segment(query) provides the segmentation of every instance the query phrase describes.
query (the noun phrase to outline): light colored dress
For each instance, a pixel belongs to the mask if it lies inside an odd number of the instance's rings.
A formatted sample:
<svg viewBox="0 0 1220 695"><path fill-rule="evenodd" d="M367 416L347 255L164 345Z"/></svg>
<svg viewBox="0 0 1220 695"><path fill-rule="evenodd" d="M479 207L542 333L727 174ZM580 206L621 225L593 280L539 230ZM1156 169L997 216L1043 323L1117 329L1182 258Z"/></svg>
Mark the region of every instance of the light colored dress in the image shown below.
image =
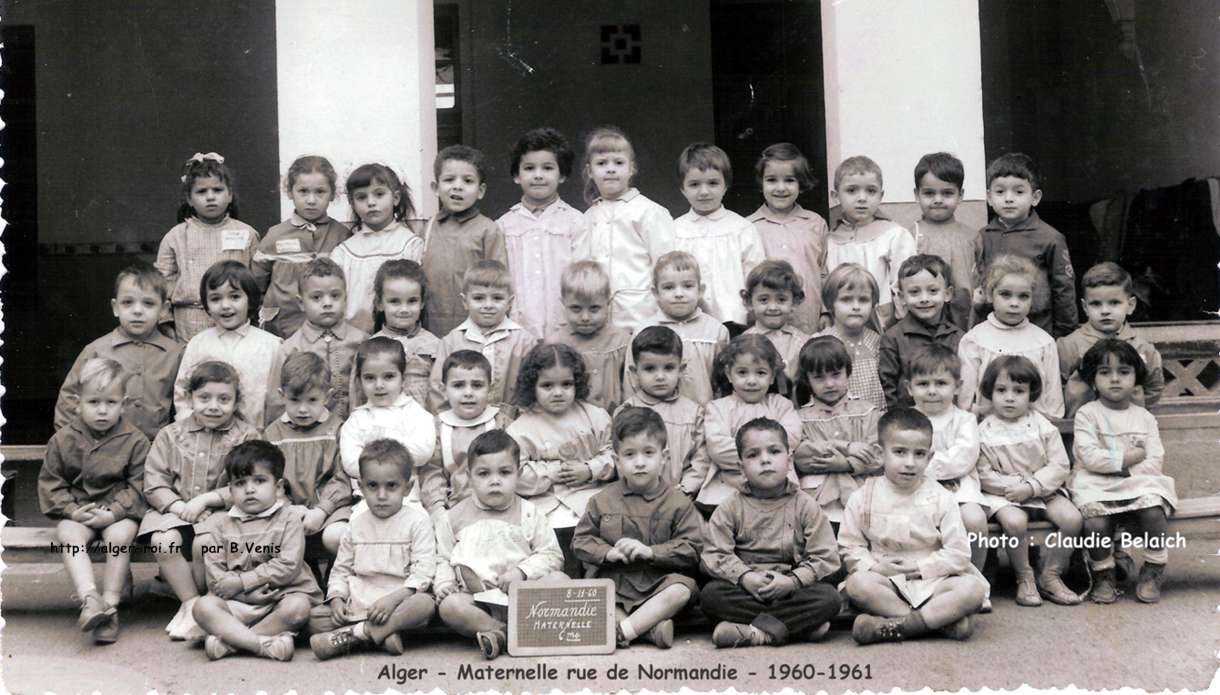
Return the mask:
<svg viewBox="0 0 1220 695"><path fill-rule="evenodd" d="M415 466L421 466L428 462L433 454L435 443L435 425L433 416L411 397L403 392L390 406L374 406L367 403L355 408L340 430L339 447L343 469L351 480L354 491L359 492L359 456L367 444L377 439L386 438L398 441L406 448ZM413 486L412 496L418 499L418 486Z"/></svg>
<svg viewBox="0 0 1220 695"><path fill-rule="evenodd" d="M684 479L685 473L691 466L696 452L702 448L704 414L705 410L703 406L675 391L671 398L663 400L656 399L641 391L626 400L615 414L630 406L650 408L659 414L665 423L667 432L667 446L671 463L664 473L664 477L668 484L679 485ZM690 487L682 487L682 491L692 496L698 492L699 486L692 481Z"/></svg>
<svg viewBox="0 0 1220 695"><path fill-rule="evenodd" d="M515 294L511 317L539 339L551 334L564 319L560 285L561 275L571 262L573 241L584 227L584 215L561 199L557 199L536 214L523 203L517 203L496 221L503 232Z"/></svg>
<svg viewBox="0 0 1220 695"><path fill-rule="evenodd" d="M793 322L800 330L811 334L817 332L819 319L822 309L822 279L826 262L826 248L829 229L825 220L815 212L806 210L797 203L785 219L779 220L764 203L748 219L758 230L768 259L784 260L790 263L801 282L805 295L804 301L793 310Z"/></svg>
<svg viewBox="0 0 1220 695"><path fill-rule="evenodd" d="M798 472L801 487L812 495L831 521L841 522L844 508L851 496L868 477L879 474L882 468L881 450L878 441L878 423L881 411L872 404L849 393L831 406L815 399L798 411L802 427L802 441L792 449L794 466ZM820 453L830 450L841 453L852 467L851 472L835 473L805 473L796 462L797 455Z"/></svg>
<svg viewBox="0 0 1220 695"><path fill-rule="evenodd" d="M696 501L713 507L722 503L735 491L743 490L746 483L736 448L735 435L744 424L758 417L765 417L778 421L786 431L790 451L800 445L802 437L801 421L791 402L786 397L768 393L765 399L757 403L747 403L734 394L708 403L705 413L703 448L696 453L691 467L684 476L682 489L699 489ZM794 484L798 482L795 470L789 470L789 477Z"/></svg>
<svg viewBox="0 0 1220 695"><path fill-rule="evenodd" d="M473 592L474 588L462 585L459 567L469 568L480 581L492 579L511 569L519 569L530 581L562 570L563 555L555 533L548 522L547 515L527 500L514 496L506 509L499 510L484 506L475 497L469 497L438 517L436 523L437 565L433 585L438 588L456 582L463 591Z"/></svg>
<svg viewBox="0 0 1220 695"><path fill-rule="evenodd" d="M417 323L414 332L404 333L387 326L373 336L389 337L399 341L403 346L407 361L404 373L403 391L423 405L429 404L429 385L432 368L440 348L440 339ZM362 404L365 400L362 388L354 387L352 405ZM357 380L353 365L353 382Z"/></svg>
<svg viewBox="0 0 1220 695"><path fill-rule="evenodd" d="M420 593L430 588L436 568L435 538L432 524L427 513L416 504L407 504L391 517L383 519L368 511L355 515L351 520L349 530L341 539L328 582L327 600L344 597L347 602L347 620L354 623L365 620L373 603L393 592L406 587Z"/></svg>
<svg viewBox="0 0 1220 695"><path fill-rule="evenodd" d="M990 402L981 394L980 383L987 366L999 355L1015 355L1027 357L1037 368L1042 378L1042 394L1032 405L1034 409L1050 418L1061 418L1064 412L1064 402L1057 347L1051 335L1027 320L1016 326L1010 326L1001 322L991 313L984 322L977 325L964 335L959 342L958 353L961 360L962 383L958 393L958 406L982 415L990 412Z"/></svg>
<svg viewBox="0 0 1220 695"><path fill-rule="evenodd" d="M432 367L428 405L436 413L447 400L442 376L444 363L449 355L459 350L472 350L480 353L489 360L492 369L489 389L488 402L492 404L513 404L520 367L526 356L537 343L537 338L511 319L505 318L498 326L485 331L468 318L441 340Z"/></svg>
<svg viewBox="0 0 1220 695"><path fill-rule="evenodd" d="M719 321L699 309L687 319L679 320L672 319L662 314L655 324L668 327L677 333L683 344L682 373L679 379L679 393L702 405L707 404L714 396L712 373L716 354L729 344L728 329ZM625 394L630 397L639 392L638 377L628 368L624 377ZM626 368L635 365L629 349L625 354Z"/></svg>
<svg viewBox="0 0 1220 695"><path fill-rule="evenodd" d="M282 411L282 400L279 394L279 375L283 357L280 353L281 339L246 322L236 329L228 330L215 326L206 329L194 337L185 348L174 385L175 419L181 421L192 413L191 399L188 390L190 375L197 365L206 361L221 361L233 367L238 374L240 395L238 411L246 421L260 429L278 417Z"/></svg>
<svg viewBox="0 0 1220 695"><path fill-rule="evenodd" d="M746 334L757 334L765 336L769 340L779 353L785 364L785 373L790 382L795 386L799 364L799 354L804 345L811 337L792 324L786 324L775 330L768 329L757 323L745 331Z"/></svg>
<svg viewBox="0 0 1220 695"><path fill-rule="evenodd" d="M740 293L744 290L746 277L766 257L762 241L755 226L736 213L723 207L709 214L701 215L692 210L674 220L675 250L686 251L699 261L701 278L706 288L703 298L709 314L722 322L746 323L747 310Z"/></svg>
<svg viewBox="0 0 1220 695"><path fill-rule="evenodd" d="M517 489L519 494L529 499L549 520L553 528L573 528L584 513L589 499L616 476L611 439L611 418L604 409L578 401L562 415L555 416L545 412L536 406L526 411L506 429L519 445L521 450L521 469ZM563 462L574 461L587 464L592 474L590 481L575 486L557 482L556 478Z"/></svg>
<svg viewBox="0 0 1220 695"><path fill-rule="evenodd" d="M1075 467L1068 485L1073 499L1086 518L1101 516L1155 506L1165 507L1168 514L1178 503L1175 481L1163 472L1164 449L1155 417L1147 409L1133 404L1122 410L1111 409L1098 400L1084 405L1077 411L1074 422L1074 439ZM1147 453L1143 461L1123 470L1122 461L1126 449L1140 443Z"/></svg>
<svg viewBox="0 0 1220 695"><path fill-rule="evenodd" d="M933 454L925 475L939 482L952 493L959 504L968 502L986 506L979 479L978 470L980 451L980 437L977 419L973 414L951 405L943 414L927 416L933 425Z"/></svg>
<svg viewBox="0 0 1220 695"><path fill-rule="evenodd" d="M388 260L403 259L419 262L422 258L424 242L400 221L394 221L379 231L372 231L361 225L354 233L331 252L330 257L343 269L346 280L347 294L345 318L353 325L366 333L373 332L374 286L375 276L381 265Z"/></svg>
<svg viewBox="0 0 1220 695"><path fill-rule="evenodd" d="M226 260L236 260L249 268L259 243L259 234L250 225L227 216L216 224L209 224L192 216L172 228L161 241L154 265L168 281L176 332L179 340L185 342L212 325L212 319L205 310L204 298L199 297L200 283L205 272L215 263Z"/></svg>
<svg viewBox="0 0 1220 695"><path fill-rule="evenodd" d="M903 261L916 253L916 244L911 234L899 224L887 219L878 218L857 228L844 220L840 220L828 237L827 256L825 271L827 275L843 263L855 263L862 266L872 274L878 285L879 290L878 307L892 303L897 282L897 273Z"/></svg>
<svg viewBox="0 0 1220 695"><path fill-rule="evenodd" d="M634 333L655 319L658 309L651 291L654 265L661 256L675 249L674 224L669 212L663 207L644 196L636 188L630 188L617 200L597 199L585 213L585 225L573 242L572 260L593 260L604 264L609 275L612 293L610 318L614 325Z"/></svg>
<svg viewBox="0 0 1220 695"><path fill-rule="evenodd" d="M1038 412L1033 411L1013 422L1007 422L994 415L987 416L979 426L980 448L978 474L986 502L992 513L1003 507L1013 504L1003 497L1004 491L1013 484L1028 483L1033 487L1034 495L1018 505L1024 508L1046 509L1046 499L1056 494L1065 494L1063 487L1069 475L1070 463L1058 428Z"/></svg>

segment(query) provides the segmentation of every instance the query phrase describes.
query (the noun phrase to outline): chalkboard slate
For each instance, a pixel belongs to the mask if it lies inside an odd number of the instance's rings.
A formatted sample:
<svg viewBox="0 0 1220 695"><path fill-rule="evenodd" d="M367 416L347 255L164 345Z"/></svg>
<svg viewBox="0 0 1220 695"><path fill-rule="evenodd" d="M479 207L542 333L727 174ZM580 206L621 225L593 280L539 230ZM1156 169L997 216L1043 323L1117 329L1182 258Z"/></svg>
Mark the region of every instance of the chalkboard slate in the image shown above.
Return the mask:
<svg viewBox="0 0 1220 695"><path fill-rule="evenodd" d="M508 651L514 656L577 654L613 654L616 645L615 586L611 579L588 579L584 580L516 582L510 585Z"/></svg>

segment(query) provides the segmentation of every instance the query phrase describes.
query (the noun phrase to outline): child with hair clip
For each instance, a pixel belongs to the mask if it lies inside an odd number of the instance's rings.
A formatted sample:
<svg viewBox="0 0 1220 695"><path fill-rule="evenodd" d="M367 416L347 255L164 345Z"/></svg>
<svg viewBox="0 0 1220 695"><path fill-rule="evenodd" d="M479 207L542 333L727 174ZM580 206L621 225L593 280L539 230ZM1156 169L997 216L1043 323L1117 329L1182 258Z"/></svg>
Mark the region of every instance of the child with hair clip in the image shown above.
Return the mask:
<svg viewBox="0 0 1220 695"><path fill-rule="evenodd" d="M844 263L857 263L867 270L876 281L879 290L876 309L880 327L888 326L895 314L893 291L897 285L897 271L905 259L916 253L915 239L906 229L879 213L883 192L883 180L881 168L867 156L853 156L843 161L835 170L832 196L840 209L840 217L828 236L826 271L830 272Z"/></svg>
<svg viewBox="0 0 1220 695"><path fill-rule="evenodd" d="M1016 604L1023 606L1039 606L1043 596L1060 605L1078 605L1082 600L1061 581L1076 544L1071 540L1080 534L1083 522L1080 512L1068 497L1065 485L1069 474L1070 462L1057 427L1031 407L1042 395L1043 384L1037 367L1024 356L1001 355L987 365L980 390L992 403L991 413L979 425L980 449L978 476L990 514L999 522L1005 534L1013 539L1008 555L1017 579ZM1046 544L1044 566L1036 578L1029 559L1028 521L1043 518L1053 522L1060 539Z"/></svg>
<svg viewBox="0 0 1220 695"><path fill-rule="evenodd" d="M629 407L618 412L613 423L613 440L620 479L593 496L578 524L572 544L576 558L594 568L594 576L614 579L618 646L625 647L641 636L663 650L672 647L674 634L673 616L694 602L699 588L689 575L697 570L701 544L701 518L687 496L665 481L667 435L665 424L657 413L649 408Z"/></svg>
<svg viewBox="0 0 1220 695"><path fill-rule="evenodd" d="M725 208L722 203L732 179L731 163L726 151L709 143L693 143L685 148L678 159L677 170L682 193L692 208L674 221L675 249L692 254L699 262L702 276L708 284L704 297L706 312L721 322L742 325L746 323L747 313L740 301L746 278L756 265L767 258L757 229L741 216Z"/></svg>
<svg viewBox="0 0 1220 695"><path fill-rule="evenodd" d="M488 403L492 369L490 363L481 353L471 350L459 350L446 357L441 369L441 376L450 408L439 411L436 418L437 440L431 460L419 467L420 501L434 519L447 508L451 508L471 494L465 458L468 446L478 434L494 429L504 429L512 421L505 409Z"/></svg>
<svg viewBox="0 0 1220 695"><path fill-rule="evenodd" d="M635 151L623 131L613 126L601 126L590 132L585 141L585 159L582 168L585 200L590 206L585 213L585 223L573 243L572 261L588 259L606 263L606 269L611 279L611 319L614 325L633 333L651 323L657 311L657 300L649 293L650 283L654 280L653 267L661 257L675 249L675 233L673 220L665 208L642 195L631 183L637 172Z"/></svg>
<svg viewBox="0 0 1220 695"><path fill-rule="evenodd" d="M1063 416L1064 404L1057 349L1054 339L1048 333L1029 321L1030 307L1037 303L1038 272L1032 262L1020 256L1006 255L995 259L988 270L983 288L993 308L985 322L974 327L961 338L957 350L962 362L962 385L958 395L958 406L984 416L990 411L990 405L979 388L980 376L991 361L1001 355L1025 356L1036 366L1041 377L1040 397L1033 407L1047 417L1058 418Z"/></svg>
<svg viewBox="0 0 1220 695"><path fill-rule="evenodd" d="M97 592L91 561L87 553L63 552L60 557L82 607L77 625L99 644L116 642L119 631L117 611L130 570L130 555L126 550L136 536L139 519L147 508L143 496L145 459L150 448L147 438L123 417L123 404L128 374L116 360L92 357L81 366L73 386L79 395L79 412L70 423L58 431L48 443L38 479L38 502L43 513L56 521L54 541L72 547L85 547L99 537L109 546L124 548L122 553L107 553L102 594Z"/></svg>
<svg viewBox="0 0 1220 695"><path fill-rule="evenodd" d="M802 422L789 398L779 394L788 392L782 359L771 342L761 335L739 335L729 342L728 346L717 355L715 373L718 392L726 395L707 404L705 412L703 446L684 475L682 485L683 490L698 490L695 500L701 511L710 510L725 501L736 490L742 490L745 484L734 436L744 423L762 416L779 422L786 432L790 448L798 447L802 439ZM794 471L787 471L795 484L797 480Z"/></svg>
<svg viewBox="0 0 1220 695"><path fill-rule="evenodd" d="M422 326L422 316L427 299L428 283L421 266L413 260L395 259L384 262L377 271L374 283L374 312L376 336L390 337L402 343L408 361L404 373L404 391L422 405L428 406L429 381L441 340ZM363 392L354 388L354 405L363 403Z"/></svg>
<svg viewBox="0 0 1220 695"><path fill-rule="evenodd" d="M300 273L300 292L306 321L295 334L285 340L279 349L279 361L299 352L309 352L322 358L330 383L336 387L328 390L326 406L339 421L345 420L355 399L356 381L352 376L352 366L356 349L369 335L345 320L346 284L342 269L331 258L321 257L307 263Z"/></svg>
<svg viewBox="0 0 1220 695"><path fill-rule="evenodd" d="M856 264L844 264L832 271L823 283L823 304L830 313L834 323L814 337L832 336L842 341L851 356L852 366L848 384L849 391L857 397L873 404L882 413L887 406L879 374L879 349L881 337L876 329L875 308L879 297L877 282L866 269Z"/></svg>
<svg viewBox="0 0 1220 695"><path fill-rule="evenodd" d="M222 458L236 445L260 436L256 428L236 414L242 393L239 374L231 365L218 361L206 361L192 367L185 388L189 404L186 417L163 428L153 442L145 463L144 493L149 509L141 521L136 540L152 546L161 576L183 605L165 629L172 639L181 640L197 634L191 611L204 583L202 548L210 533L203 523L214 510L228 507L232 501Z"/></svg>
<svg viewBox="0 0 1220 695"><path fill-rule="evenodd" d="M908 366L914 355L930 345L940 345L956 352L963 334L963 328L951 315L951 271L948 263L938 256L927 254L916 254L906 259L898 270L896 292L906 310L906 315L886 330L880 341L878 371L888 407L912 407L913 403L907 387ZM968 323L968 316L962 315L962 324Z"/></svg>
<svg viewBox="0 0 1220 695"><path fill-rule="evenodd" d="M252 325L259 312L261 296L251 271L244 265L232 260L217 262L203 274L199 284L199 292L215 325L200 332L186 345L174 385L175 418L180 421L190 416L192 405L187 386L194 368L206 360L220 360L236 369L241 383L241 400L237 405L238 415L257 429L278 417L282 411L278 390L269 387L278 381L277 375L283 360L279 350L282 340Z"/></svg>
<svg viewBox="0 0 1220 695"><path fill-rule="evenodd" d="M611 418L605 410L587 402L589 388L586 368L578 353L569 346L549 343L537 346L529 354L522 365L516 391L516 403L522 413L506 430L520 445L522 461L521 475L517 483L517 492L532 501L547 517L559 540L564 556L564 569L569 576L580 577L583 573L571 547L574 529L590 498L615 477L614 457L611 440Z"/></svg>
<svg viewBox="0 0 1220 695"><path fill-rule="evenodd" d="M492 366L489 399L492 403L510 408L515 399L515 390L522 361L538 341L533 335L507 316L514 298L514 291L508 269L499 261L483 259L465 271L461 298L469 318L442 338L430 379L429 403L434 412L439 412L445 403L445 390L441 375L442 364L450 353L463 349L474 350L484 355Z"/></svg>
<svg viewBox="0 0 1220 695"><path fill-rule="evenodd" d="M755 167L756 179L762 190L764 202L748 219L758 229L767 259L788 261L801 284L805 300L794 307L792 324L806 334L817 333L823 308L821 297L829 229L827 223L818 213L804 209L798 202L799 195L813 189L818 184L807 158L792 143L778 143L765 148Z"/></svg>
<svg viewBox="0 0 1220 695"><path fill-rule="evenodd" d="M434 161L434 180L430 186L439 200L439 213L427 222L422 264L431 286L427 302L427 327L434 335L445 336L459 326L468 315L463 310L464 277L467 271L482 261L497 261L507 268L509 264L504 234L495 222L481 213L477 204L486 194L486 175L483 152L463 145L451 145L440 150Z"/></svg>
<svg viewBox="0 0 1220 695"><path fill-rule="evenodd" d="M326 157L311 155L299 157L291 164L285 177L285 192L293 204L293 211L289 218L270 228L256 249L250 267L264 296L260 317L260 328L285 339L292 336L304 322L299 285L300 276L305 265L316 258L327 256L352 234L347 226L329 216L327 211L337 194L337 173Z"/></svg>
<svg viewBox="0 0 1220 695"><path fill-rule="evenodd" d="M281 497L285 461L282 452L265 440L240 443L225 455L224 466L233 505L225 515L217 515L211 525L216 547L204 555L209 593L198 600L193 609L194 618L205 632L204 650L208 660L218 660L242 651L273 660L288 661L293 657L295 633L307 624L312 606L322 602L322 593L304 561L305 541L300 515Z"/></svg>
<svg viewBox="0 0 1220 695"><path fill-rule="evenodd" d="M359 490L359 457L365 446L375 439L392 439L404 445L414 461L426 462L431 458L436 443L434 418L426 409L403 390L403 381L407 358L401 342L382 336L368 339L356 350L354 370L366 401L354 409L348 420L344 422L339 434L340 453L343 469L351 480L354 493Z"/></svg>
<svg viewBox="0 0 1220 695"><path fill-rule="evenodd" d="M988 534L988 520L984 509L987 505L979 480L978 468L980 444L978 421L974 415L957 407L955 397L961 382L961 363L955 351L943 345L932 344L916 352L905 369L904 379L916 409L927 417L933 426L933 451L927 474L952 493L958 503L963 524L970 538L972 563L981 573L989 551L985 541ZM984 601L982 612L991 612L990 597Z"/></svg>
<svg viewBox="0 0 1220 695"><path fill-rule="evenodd" d="M679 486L685 481L690 487L681 487L686 494L693 497L697 493L702 480L685 480L685 473L691 466L694 456L702 447L704 407L679 392L679 381L683 368L683 342L673 330L665 326L650 326L640 331L631 342L631 373L638 384L637 392L625 401L619 410L629 407L647 407L658 413L666 424L669 465L663 474L668 485Z"/></svg>
<svg viewBox="0 0 1220 695"><path fill-rule="evenodd" d="M933 453L933 426L925 415L912 409L901 408L885 412L878 424L878 436L882 451L884 475L870 479L850 498L838 536L840 553L849 574L845 583L846 596L863 612L854 619L851 636L860 645L908 640L933 633L955 640L967 640L975 630L971 616L980 610L989 587L986 581L970 561L970 545L954 495L925 473Z"/></svg>
<svg viewBox="0 0 1220 695"><path fill-rule="evenodd" d="M568 579L561 571L564 556L544 512L516 494L521 465L521 451L515 439L502 430L491 430L477 436L468 449L466 459L472 495L438 517L436 524L437 567L433 585L440 616L445 625L465 637L474 637L485 659L495 659L507 646L507 606L475 603L474 594L493 587L507 594L512 583L523 580Z"/></svg>
<svg viewBox="0 0 1220 695"><path fill-rule="evenodd" d="M326 405L332 382L322 358L311 352L298 352L286 358L280 374L280 391L286 411L263 431L263 438L281 449L286 459L284 477L289 502L302 514L304 530L306 537L318 535L325 550L333 557L338 551L340 539L347 529L347 521L351 517L352 485L341 464L339 453L338 434L343 421L328 410Z"/></svg>
<svg viewBox="0 0 1220 695"><path fill-rule="evenodd" d="M697 260L691 254L681 251L666 253L658 260L653 275L653 290L661 313L655 323L673 329L683 340L683 359L679 385L679 392L702 406L714 398L713 382L715 357L729 341L729 333L725 325L700 309L700 300L705 289ZM629 361L625 389L629 397L637 391L636 375L630 368L633 364Z"/></svg>
<svg viewBox="0 0 1220 695"><path fill-rule="evenodd" d="M611 412L623 401L623 375L630 335L623 329L609 324L610 280L602 265L594 260L575 261L563 271L560 282L562 302L566 321L547 337L547 342L566 344L576 349L585 362L590 384L588 401Z"/></svg>
<svg viewBox="0 0 1220 695"><path fill-rule="evenodd" d="M158 318L169 300L167 285L162 275L151 265L142 261L137 261L119 272L115 280L111 309L119 324L114 330L88 344L79 354L65 378L56 402L53 425L56 431L73 422L80 410L80 373L85 363L94 358L112 359L121 364L128 377L122 405L124 418L151 440L163 426L172 422L173 387L185 346L157 330Z"/></svg>
<svg viewBox="0 0 1220 695"><path fill-rule="evenodd" d="M360 484L369 512L354 517L349 532L344 534L337 557L329 577L326 602L309 611L310 647L319 661L348 653L356 646L376 646L393 655L402 655L409 632L425 628L436 611L436 601L428 591L436 570L435 537L429 516L417 506L403 503L412 485L413 461L403 445L389 438L370 441L359 457Z"/></svg>
<svg viewBox="0 0 1220 695"><path fill-rule="evenodd" d="M419 262L424 252L424 242L406 225L415 212L409 186L388 166L379 162L358 166L348 176L344 187L354 215L351 236L331 251L330 256L343 270L347 285L347 303L345 317L350 323L366 333L373 332L374 279L379 268L384 262L395 259L405 259Z"/></svg>
<svg viewBox="0 0 1220 695"><path fill-rule="evenodd" d="M1097 342L1083 356L1080 375L1094 390L1098 399L1081 406L1074 418L1075 469L1067 486L1084 519L1084 529L1089 537L1089 563L1094 582L1088 598L1097 603L1113 603L1119 594L1111 536L1120 523L1127 533L1121 534L1117 546L1139 543L1143 549L1144 563L1139 572L1135 593L1140 602L1154 603L1160 600L1169 546L1167 519L1178 502L1174 479L1163 472L1164 451L1156 419L1148 410L1134 402L1136 389L1147 384L1147 369L1136 348L1122 339L1107 338Z"/></svg>
<svg viewBox="0 0 1220 695"><path fill-rule="evenodd" d="M846 348L840 340L832 336L821 336L810 340L800 349L797 379L802 394L807 390L812 397L798 412L802 427L803 440L793 449L792 460L800 480L800 486L817 500L822 510L836 527L841 522L848 499L867 478L881 473L880 453L875 431L881 413L875 406L850 392L849 381L853 366Z"/></svg>
<svg viewBox="0 0 1220 695"><path fill-rule="evenodd" d="M812 497L802 493L792 477L788 427L763 416L746 421L733 437L746 481L715 510L705 529L705 542L701 557L702 568L712 578L701 591L700 604L706 615L716 622L712 638L716 647L779 646L791 640L819 641L829 632L829 621L840 612L842 600L829 579L839 574L841 563L829 521Z"/></svg>
<svg viewBox="0 0 1220 695"><path fill-rule="evenodd" d="M798 359L802 347L811 337L793 324L797 311L805 299L801 282L788 262L780 260L765 260L754 268L747 277L745 289L740 294L755 323L745 333L763 335L771 341L783 359L785 375L794 387L797 383Z"/></svg>
<svg viewBox="0 0 1220 695"><path fill-rule="evenodd" d="M184 343L213 324L214 318L207 312L204 297L197 293L202 275L217 262L231 260L249 266L259 243L259 235L255 229L239 220L233 174L222 156L215 153L197 153L184 164L182 176L182 200L177 215L178 224L167 233L159 245L155 266L166 279L171 288L170 295L177 340Z"/></svg>
<svg viewBox="0 0 1220 695"><path fill-rule="evenodd" d="M566 138L554 128L536 128L526 132L513 146L510 156L510 171L514 182L522 189L522 200L496 220L503 231L510 268L517 294L512 317L540 340L552 334L564 320L562 307L555 299L561 295L559 271L571 262L572 244L584 225L583 214L560 198L558 189L571 175L575 156Z"/></svg>

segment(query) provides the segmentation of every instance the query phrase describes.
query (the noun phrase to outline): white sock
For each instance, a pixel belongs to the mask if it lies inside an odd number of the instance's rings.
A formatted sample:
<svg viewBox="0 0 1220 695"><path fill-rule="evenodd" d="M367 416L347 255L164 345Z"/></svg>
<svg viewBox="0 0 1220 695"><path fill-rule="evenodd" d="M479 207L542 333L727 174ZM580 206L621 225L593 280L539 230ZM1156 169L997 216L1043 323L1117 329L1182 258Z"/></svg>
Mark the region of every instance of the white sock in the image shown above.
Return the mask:
<svg viewBox="0 0 1220 695"><path fill-rule="evenodd" d="M372 642L372 637L368 632L367 621L362 621L355 626L353 630L353 635L358 639L365 642Z"/></svg>
<svg viewBox="0 0 1220 695"><path fill-rule="evenodd" d="M638 637L638 633L632 623L630 618L626 618L619 623L619 629L624 637L629 641L633 641Z"/></svg>

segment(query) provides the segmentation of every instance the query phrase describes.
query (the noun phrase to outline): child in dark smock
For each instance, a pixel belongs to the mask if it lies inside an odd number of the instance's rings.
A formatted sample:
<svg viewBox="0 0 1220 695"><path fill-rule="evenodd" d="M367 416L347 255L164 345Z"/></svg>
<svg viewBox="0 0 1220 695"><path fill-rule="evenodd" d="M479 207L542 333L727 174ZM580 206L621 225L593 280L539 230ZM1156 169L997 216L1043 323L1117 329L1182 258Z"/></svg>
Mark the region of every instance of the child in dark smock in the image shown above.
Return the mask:
<svg viewBox="0 0 1220 695"><path fill-rule="evenodd" d="M667 431L661 416L647 407L629 407L619 412L612 426L619 479L591 499L575 531L573 549L578 559L596 567L596 576L614 579L616 589L617 640L621 648L641 636L664 650L672 647L674 626L671 618L696 597L696 581L682 572L692 573L697 567L701 538L699 515L689 498L663 476L668 460L666 455Z"/></svg>

